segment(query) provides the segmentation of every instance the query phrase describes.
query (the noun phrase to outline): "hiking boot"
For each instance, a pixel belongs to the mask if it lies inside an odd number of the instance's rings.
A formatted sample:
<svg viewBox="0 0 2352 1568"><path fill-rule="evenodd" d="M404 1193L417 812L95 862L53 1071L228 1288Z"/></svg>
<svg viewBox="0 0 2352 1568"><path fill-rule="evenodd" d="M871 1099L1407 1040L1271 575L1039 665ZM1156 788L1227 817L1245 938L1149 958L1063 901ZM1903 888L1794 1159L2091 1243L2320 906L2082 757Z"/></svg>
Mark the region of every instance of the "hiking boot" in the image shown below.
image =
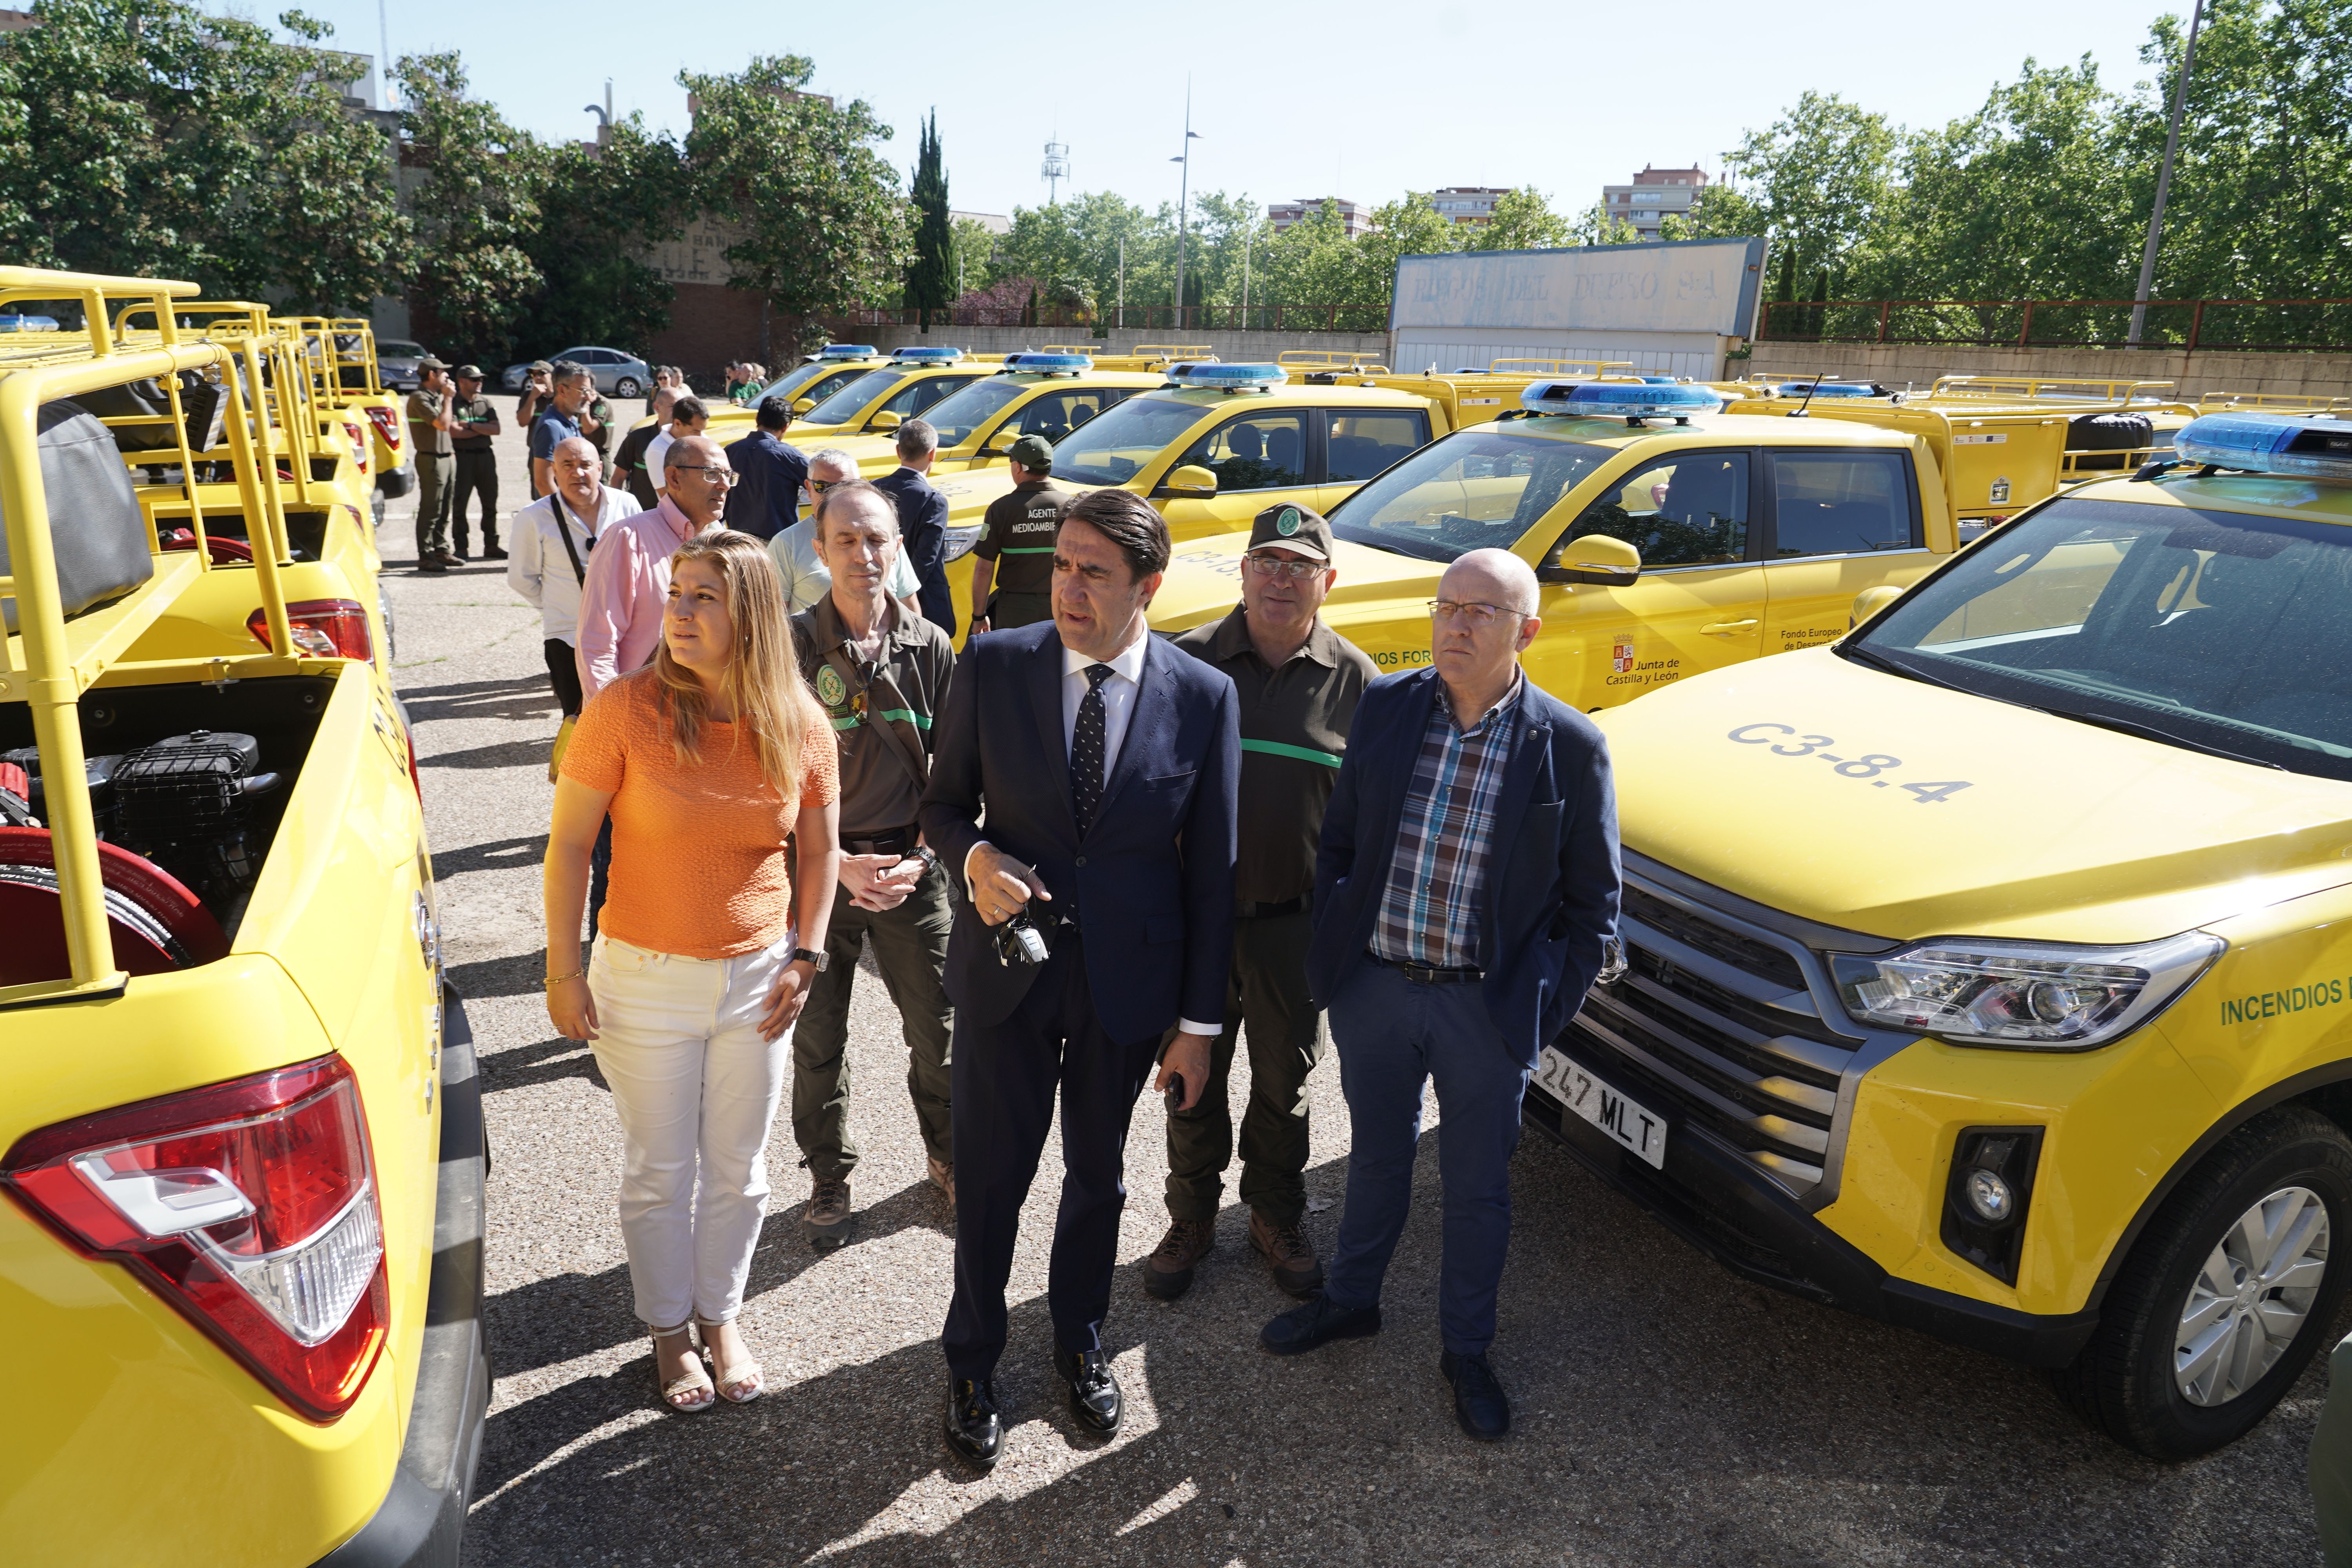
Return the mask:
<svg viewBox="0 0 2352 1568"><path fill-rule="evenodd" d="M1295 1299L1307 1300L1320 1290L1324 1282L1324 1270L1300 1223L1278 1226L1267 1221L1260 1212L1252 1210L1248 1237L1250 1247L1266 1259L1276 1287Z"/></svg>
<svg viewBox="0 0 2352 1568"><path fill-rule="evenodd" d="M956 1201L954 1168L952 1163L940 1161L933 1156L927 1160L929 1180L944 1196L952 1210Z"/></svg>
<svg viewBox="0 0 2352 1568"><path fill-rule="evenodd" d="M1147 1293L1160 1300L1176 1300L1190 1289L1198 1262L1214 1248L1213 1221L1178 1218L1173 1223L1154 1253L1147 1260L1143 1281Z"/></svg>
<svg viewBox="0 0 2352 1568"><path fill-rule="evenodd" d="M849 1184L845 1179L817 1179L804 1212L804 1229L814 1249L822 1254L837 1248L848 1241L855 1223Z"/></svg>
<svg viewBox="0 0 2352 1568"><path fill-rule="evenodd" d="M509 558L509 552L493 542L485 546L482 555L483 560L505 560Z"/></svg>

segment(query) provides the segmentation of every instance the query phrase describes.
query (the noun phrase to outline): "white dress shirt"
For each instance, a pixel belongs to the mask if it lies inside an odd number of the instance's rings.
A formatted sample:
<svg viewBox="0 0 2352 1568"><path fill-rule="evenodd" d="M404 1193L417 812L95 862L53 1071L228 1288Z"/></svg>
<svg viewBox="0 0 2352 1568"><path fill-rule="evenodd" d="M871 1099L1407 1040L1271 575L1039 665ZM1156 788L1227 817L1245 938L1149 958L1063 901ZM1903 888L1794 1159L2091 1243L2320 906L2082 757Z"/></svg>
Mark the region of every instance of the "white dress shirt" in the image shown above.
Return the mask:
<svg viewBox="0 0 2352 1568"><path fill-rule="evenodd" d="M666 489L666 456L676 438L669 426L665 425L646 447L644 460L649 482L656 492Z"/></svg>
<svg viewBox="0 0 2352 1568"><path fill-rule="evenodd" d="M576 644L577 621L582 597L582 578L575 576L558 530L557 498L551 494L516 510L509 524L507 581L517 594L541 612L544 638ZM613 524L641 510L629 492L604 485L596 515L591 520L572 512L568 502L562 502L562 526L566 527L584 574L594 542Z"/></svg>
<svg viewBox="0 0 2352 1568"><path fill-rule="evenodd" d="M1104 662L1065 647L1065 675L1061 684L1066 768L1079 710L1090 684L1085 672L1097 662L1107 663L1114 673L1101 683L1105 723L1104 784L1108 785L1133 712L1150 638L1146 631L1125 649ZM1208 1023L1179 1018L1181 1031L1215 1038L1222 1031L1223 1022ZM971 855L965 864L968 895L971 891Z"/></svg>

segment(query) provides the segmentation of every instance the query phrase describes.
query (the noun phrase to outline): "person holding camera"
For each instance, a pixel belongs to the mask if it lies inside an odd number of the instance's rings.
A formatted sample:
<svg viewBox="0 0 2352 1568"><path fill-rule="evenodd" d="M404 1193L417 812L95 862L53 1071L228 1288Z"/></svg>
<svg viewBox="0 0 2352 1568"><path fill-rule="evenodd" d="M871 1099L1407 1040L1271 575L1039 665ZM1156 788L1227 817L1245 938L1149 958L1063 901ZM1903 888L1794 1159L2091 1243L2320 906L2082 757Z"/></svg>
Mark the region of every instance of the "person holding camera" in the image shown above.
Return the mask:
<svg viewBox="0 0 2352 1568"><path fill-rule="evenodd" d="M813 1247L827 1252L849 1240L855 1222L849 1184L860 1155L847 1126L851 1085L847 1057L848 1009L860 954L870 937L876 964L899 1016L908 1055L908 1086L926 1150L929 1178L952 1205L955 1194L949 1075L951 1014L942 977L951 921L949 875L923 841L917 816L929 772L933 717L944 699L956 658L946 632L892 599L887 584L903 548L892 498L861 479L829 489L811 523L831 584L827 595L792 620L800 667L830 721L840 749L842 863L827 943L828 964L816 976L795 1042L793 1097L793 1132L814 1184L803 1223Z"/></svg>
<svg viewBox="0 0 2352 1568"><path fill-rule="evenodd" d="M544 360L535 360L527 367L523 389L518 399L515 420L519 428L528 432L536 416L552 398L551 363Z"/></svg>
<svg viewBox="0 0 2352 1568"><path fill-rule="evenodd" d="M992 1375L1008 1337L1005 1295L1023 1205L1060 1099L1065 1173L1049 1269L1055 1365L1079 1425L1103 1436L1119 1429L1124 1400L1102 1345L1124 1200L1122 1154L1135 1101L1159 1058L1159 1087L1184 1110L1198 1102L1223 1014L1232 952L1239 743L1233 679L1148 633L1147 613L1171 552L1165 521L1132 491L1105 488L1073 500L1054 539L1052 622L971 639L951 680L919 819L924 837L966 887L950 938L945 985L955 1010L950 1079L958 1193L954 1289L941 1340L950 1376L943 1435L951 1452L980 1470L1001 1456L1003 1421Z"/></svg>
<svg viewBox="0 0 2352 1568"><path fill-rule="evenodd" d="M454 483L455 389L446 363L430 355L419 362L419 387L406 398L405 410L418 476L418 496L415 527L418 571L427 574L441 574L458 563L448 548L448 520Z"/></svg>

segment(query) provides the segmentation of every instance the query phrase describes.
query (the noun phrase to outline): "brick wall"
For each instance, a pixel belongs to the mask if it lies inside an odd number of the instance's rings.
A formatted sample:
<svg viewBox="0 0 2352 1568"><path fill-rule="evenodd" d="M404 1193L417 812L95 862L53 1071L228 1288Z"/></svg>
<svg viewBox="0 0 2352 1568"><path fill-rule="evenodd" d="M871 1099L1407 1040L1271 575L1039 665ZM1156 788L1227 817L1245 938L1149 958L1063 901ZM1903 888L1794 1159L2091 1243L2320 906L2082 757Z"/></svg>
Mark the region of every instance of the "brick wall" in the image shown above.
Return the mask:
<svg viewBox="0 0 2352 1568"><path fill-rule="evenodd" d="M722 368L730 362L749 359L772 367L790 359L789 345L778 344L786 353L773 353L765 340L770 329L759 294L715 284L677 282L668 328L652 337L646 354L650 363L677 364L687 372L691 386L711 390L722 386Z"/></svg>

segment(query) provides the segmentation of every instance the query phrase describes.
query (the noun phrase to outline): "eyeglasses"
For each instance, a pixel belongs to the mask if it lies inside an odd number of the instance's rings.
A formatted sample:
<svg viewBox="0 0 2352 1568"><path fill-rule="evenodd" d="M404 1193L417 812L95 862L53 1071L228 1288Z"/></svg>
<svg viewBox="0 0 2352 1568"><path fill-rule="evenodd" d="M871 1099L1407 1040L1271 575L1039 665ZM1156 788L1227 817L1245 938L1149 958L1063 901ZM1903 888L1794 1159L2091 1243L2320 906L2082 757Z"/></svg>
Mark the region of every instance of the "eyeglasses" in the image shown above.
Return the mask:
<svg viewBox="0 0 2352 1568"><path fill-rule="evenodd" d="M1244 555L1244 561L1252 572L1261 577L1285 577L1294 582L1303 582L1328 569L1326 563L1308 560L1286 560L1275 556L1253 553Z"/></svg>
<svg viewBox="0 0 2352 1568"><path fill-rule="evenodd" d="M739 481L741 476L730 468L709 466L669 465L671 471L685 472L716 476L714 481L723 487L730 487Z"/></svg>
<svg viewBox="0 0 2352 1568"><path fill-rule="evenodd" d="M1434 621L1447 625L1458 620L1475 630L1491 626L1501 617L1507 616L1519 620L1529 618L1525 613L1486 603L1433 600L1427 602L1428 611Z"/></svg>

